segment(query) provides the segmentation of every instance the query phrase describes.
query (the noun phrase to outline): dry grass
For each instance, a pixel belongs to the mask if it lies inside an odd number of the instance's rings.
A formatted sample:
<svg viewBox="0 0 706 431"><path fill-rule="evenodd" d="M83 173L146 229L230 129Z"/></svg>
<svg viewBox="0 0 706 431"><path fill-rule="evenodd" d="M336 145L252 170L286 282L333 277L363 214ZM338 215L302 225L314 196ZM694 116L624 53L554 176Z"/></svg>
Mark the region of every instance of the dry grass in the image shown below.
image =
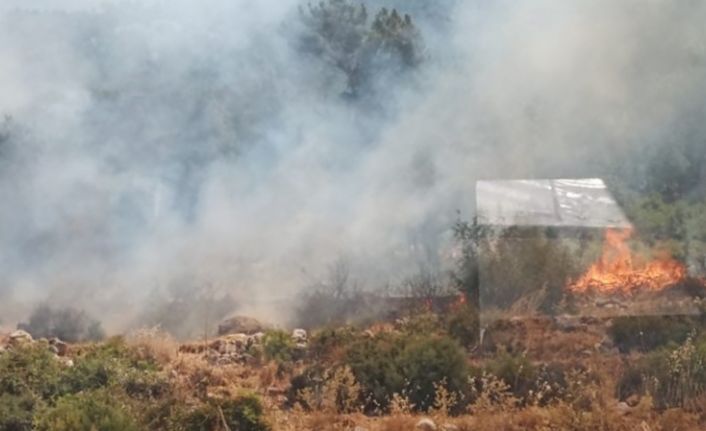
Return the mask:
<svg viewBox="0 0 706 431"><path fill-rule="evenodd" d="M649 396L643 397L638 405L627 410L619 407L615 394L616 381L625 365L640 358L633 355L621 355L614 352L602 352L595 348L604 335L601 331L604 327L601 323L571 331L558 330L545 321L538 319L495 329L493 342L501 346L507 344L523 352L533 361L559 361L581 369L568 375L568 383L560 398L546 404L540 403L543 394L534 394L521 403L503 382L491 375L483 375L480 393L473 394L474 403L460 416L452 416L453 407L459 402L458 395L447 391L443 384L437 385L435 406L428 414L441 430L445 424L454 425L460 431L511 431L518 430L555 431L565 430L628 431L685 431L706 429L703 418L680 409L660 411L654 407ZM369 431L412 431L423 416L413 413L414 408L403 394L394 395L388 415L365 416L357 402L360 389L350 369L343 367L329 368L319 393L310 393L306 403L311 409L306 411L302 406L286 407L283 394L292 377L308 365L305 361L288 364L284 368L276 363L212 365L203 352L179 353L175 341L159 330L140 330L127 337L128 343L144 355L166 365L165 369L183 399L234 396L245 388L261 394L273 431L352 431L357 426ZM494 358L492 350L474 354L471 359L477 366ZM591 355L581 353L591 349Z"/></svg>
<svg viewBox="0 0 706 431"><path fill-rule="evenodd" d="M170 363L175 359L179 348L177 341L169 334L157 327L151 328L143 328L130 333L126 338L126 343L134 349L144 359L151 359L163 365Z"/></svg>

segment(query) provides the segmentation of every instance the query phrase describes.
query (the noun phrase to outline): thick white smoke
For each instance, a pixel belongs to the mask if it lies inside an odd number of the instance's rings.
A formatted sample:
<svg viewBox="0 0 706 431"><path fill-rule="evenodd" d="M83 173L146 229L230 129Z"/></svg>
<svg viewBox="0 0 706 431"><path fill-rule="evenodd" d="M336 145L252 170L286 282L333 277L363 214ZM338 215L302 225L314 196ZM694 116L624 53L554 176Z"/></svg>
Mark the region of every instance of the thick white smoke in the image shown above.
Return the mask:
<svg viewBox="0 0 706 431"><path fill-rule="evenodd" d="M398 280L424 260L435 260L458 211L466 218L472 213L472 192L476 178L560 177L612 175L628 154L655 151L684 136L702 135L706 77L706 6L702 2L632 1L444 1L435 8L424 2L392 2L413 16L426 42L425 60L414 74L396 80L381 72L380 91L362 102L341 97L346 82L340 71L299 51L294 40L299 24L296 0L105 2L99 1L8 1L0 10L0 112L10 116L8 139L0 145L0 280L5 321L21 318L27 304L49 298L98 311L107 322L126 324L150 291L186 277L246 300L288 297L306 287L342 255L350 261L353 276L369 289ZM387 4L374 0L369 9Z"/></svg>

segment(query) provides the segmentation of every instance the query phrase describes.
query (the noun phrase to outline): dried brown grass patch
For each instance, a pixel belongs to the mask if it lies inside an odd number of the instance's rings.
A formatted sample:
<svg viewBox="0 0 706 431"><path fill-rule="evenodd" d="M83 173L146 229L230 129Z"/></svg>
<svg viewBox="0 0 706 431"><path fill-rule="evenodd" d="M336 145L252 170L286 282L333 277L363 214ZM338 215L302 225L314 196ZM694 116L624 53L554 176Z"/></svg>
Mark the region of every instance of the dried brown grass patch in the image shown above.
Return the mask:
<svg viewBox="0 0 706 431"><path fill-rule="evenodd" d="M380 431L403 431L414 430L416 422L415 418L410 416L404 415L393 415L383 419L381 424L379 428Z"/></svg>
<svg viewBox="0 0 706 431"><path fill-rule="evenodd" d="M168 333L157 327L152 328L141 328L131 333L125 338L126 344L130 347L143 359L148 359L153 360L163 365L168 364L176 358L179 346L176 340Z"/></svg>

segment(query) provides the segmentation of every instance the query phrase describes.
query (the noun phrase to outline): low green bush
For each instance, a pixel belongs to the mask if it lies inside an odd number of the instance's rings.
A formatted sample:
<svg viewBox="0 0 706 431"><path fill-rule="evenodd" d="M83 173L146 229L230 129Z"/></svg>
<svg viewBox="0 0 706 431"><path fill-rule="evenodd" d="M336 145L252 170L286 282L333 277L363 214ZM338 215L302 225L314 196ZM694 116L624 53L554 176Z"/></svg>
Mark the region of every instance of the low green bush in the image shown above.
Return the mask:
<svg viewBox="0 0 706 431"><path fill-rule="evenodd" d="M486 364L484 368L486 372L495 376L506 383L515 396L519 398L525 398L530 391L535 389L538 378L538 368L534 365L523 355L514 355L501 351L498 356Z"/></svg>
<svg viewBox="0 0 706 431"><path fill-rule="evenodd" d="M273 360L280 363L292 361L296 355L296 347L294 342L291 337L287 332L279 330L274 330L266 332L262 342L264 355L269 360Z"/></svg>
<svg viewBox="0 0 706 431"><path fill-rule="evenodd" d="M322 329L314 332L311 336L308 345L308 350L309 354L313 359L322 360L331 359L332 355L338 351L344 350L360 336L355 329L349 326L342 327L331 327Z"/></svg>
<svg viewBox="0 0 706 431"><path fill-rule="evenodd" d="M697 401L706 394L706 339L695 342L689 337L685 342L675 348L665 348L652 352L636 364L627 368L623 373L617 384L618 397L624 398L634 393L643 394L647 393L651 395L657 408L668 408L677 407L689 409L693 408L702 409Z"/></svg>
<svg viewBox="0 0 706 431"><path fill-rule="evenodd" d="M452 309L445 318L445 324L446 330L450 336L457 340L462 346L473 346L478 342L480 331L479 316L476 308L469 304L462 304L464 305Z"/></svg>
<svg viewBox="0 0 706 431"><path fill-rule="evenodd" d="M698 320L683 316L622 316L614 319L607 332L619 350L624 353L633 350L647 352L671 344L677 345L685 341L690 334L701 330Z"/></svg>
<svg viewBox="0 0 706 431"><path fill-rule="evenodd" d="M150 359L144 359L126 345L122 339L114 338L104 343L90 346L75 358L75 365L64 372L61 379L61 386L64 391L70 393L113 386L125 391L130 396L136 398L153 398L166 392L166 382L163 376L158 373L159 367L155 361Z"/></svg>
<svg viewBox="0 0 706 431"><path fill-rule="evenodd" d="M475 383L474 392L479 393L483 392L482 379L477 378L483 375L490 375L505 383L509 392L515 397L520 405L528 403L536 403L543 405L565 397L568 386L567 376L570 370L581 371L560 363L540 363L534 364L521 354L511 354L505 351L500 351L496 357L485 363L483 367L473 369L472 373Z"/></svg>
<svg viewBox="0 0 706 431"><path fill-rule="evenodd" d="M20 395L4 393L0 396L0 431L28 431L32 430L34 413L35 409L41 404L41 401L32 396L28 391Z"/></svg>
<svg viewBox="0 0 706 431"><path fill-rule="evenodd" d="M364 394L363 400L365 410L369 412L387 409L393 394L402 392L406 385L405 377L402 373L398 363L398 359L404 346L403 337L389 334L382 334L373 338L361 339L351 345L347 351L345 361L351 368L357 380L362 386Z"/></svg>
<svg viewBox="0 0 706 431"><path fill-rule="evenodd" d="M442 385L452 392L463 392L468 376L468 370L465 352L454 340L443 336L425 335L417 336L406 334L397 335L389 334L358 341L349 347L345 361L351 369L362 389L362 402L366 411L383 411L387 409L394 394L405 394L418 410L427 411L434 403L436 389L435 385Z"/></svg>
<svg viewBox="0 0 706 431"><path fill-rule="evenodd" d="M48 399L61 392L61 381L64 370L61 364L45 346L38 343L11 349L0 356L0 393L23 396L28 393L39 399Z"/></svg>
<svg viewBox="0 0 706 431"><path fill-rule="evenodd" d="M141 403L147 399L159 405L158 399L170 394L171 388L167 379L154 361L144 359L119 339L113 339L103 343L86 346L73 358L74 366L66 366L51 353L45 343L37 343L12 348L0 355L0 431L21 431L33 429L32 422L41 419L46 429L54 429L56 424L69 424L67 429L90 422L96 413L111 410L105 414L122 424L120 414L112 412L114 405L106 406L106 402L121 399L147 415L153 408L152 403ZM98 394L96 404L89 403L82 394ZM101 429L114 429L107 426ZM75 415L71 410L77 408Z"/></svg>
<svg viewBox="0 0 706 431"><path fill-rule="evenodd" d="M227 429L234 431L269 431L271 428L264 416L264 411L260 400L255 394L245 393L234 398L223 400L210 400L189 411L177 413L172 419L169 429L173 431L209 431Z"/></svg>
<svg viewBox="0 0 706 431"><path fill-rule="evenodd" d="M59 398L56 405L41 412L35 420L35 430L40 431L92 431L96 430L105 431L136 431L140 429L127 408L120 400L113 395L100 391L90 391L73 395L69 395Z"/></svg>
<svg viewBox="0 0 706 431"><path fill-rule="evenodd" d="M445 332L444 323L440 317L439 314L427 311L418 312L415 310L408 316L402 320L404 322L401 328L404 333L409 336L421 334L439 334Z"/></svg>
<svg viewBox="0 0 706 431"><path fill-rule="evenodd" d="M316 363L307 367L302 371L291 378L289 387L287 391L287 402L290 407L298 404L308 409L312 408L313 406L308 405L308 400L301 396L305 390L320 391L323 385L325 379L326 369L320 363Z"/></svg>
<svg viewBox="0 0 706 431"><path fill-rule="evenodd" d="M399 356L398 362L401 372L407 383L405 391L412 403L421 411L426 411L434 405L436 390L435 385L443 384L451 393L463 393L468 377L468 370L465 352L457 342L447 337L420 336L413 338L406 343Z"/></svg>

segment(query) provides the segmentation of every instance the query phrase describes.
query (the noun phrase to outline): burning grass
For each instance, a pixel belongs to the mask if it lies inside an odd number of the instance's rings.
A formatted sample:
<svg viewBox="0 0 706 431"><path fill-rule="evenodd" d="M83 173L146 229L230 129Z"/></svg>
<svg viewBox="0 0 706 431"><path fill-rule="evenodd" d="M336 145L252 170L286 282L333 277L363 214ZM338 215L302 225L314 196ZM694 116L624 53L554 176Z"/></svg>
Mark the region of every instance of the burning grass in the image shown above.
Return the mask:
<svg viewBox="0 0 706 431"><path fill-rule="evenodd" d="M606 229L603 250L602 254L597 262L590 266L586 272L576 280L568 283L568 290L574 293L583 293L592 292L605 295L615 294L632 295L640 291L661 291L679 284L686 278L687 272L685 266L674 259L664 251L651 258L634 254L631 250L628 241L633 236L633 229Z"/></svg>

